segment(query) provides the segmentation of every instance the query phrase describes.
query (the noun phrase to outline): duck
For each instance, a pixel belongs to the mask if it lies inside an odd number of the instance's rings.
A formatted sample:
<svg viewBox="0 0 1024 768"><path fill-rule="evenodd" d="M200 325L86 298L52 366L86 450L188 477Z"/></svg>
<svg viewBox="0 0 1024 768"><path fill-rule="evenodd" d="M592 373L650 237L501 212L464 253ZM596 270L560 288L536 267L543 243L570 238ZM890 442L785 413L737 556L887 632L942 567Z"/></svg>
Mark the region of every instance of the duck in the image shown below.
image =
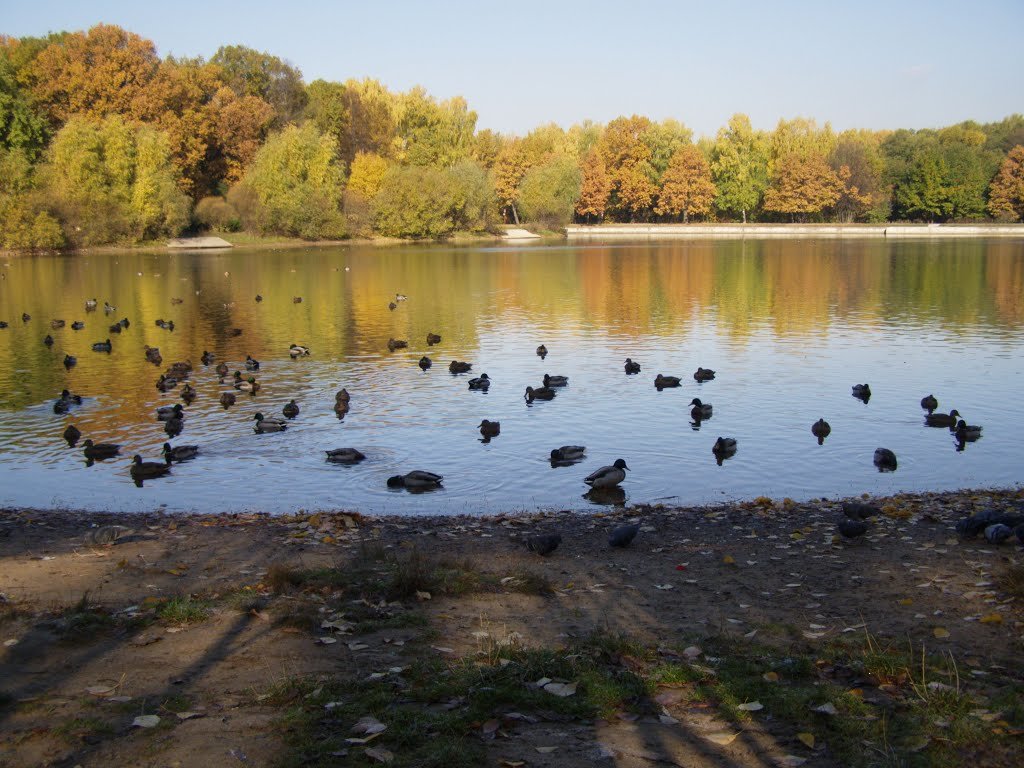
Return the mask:
<svg viewBox="0 0 1024 768"><path fill-rule="evenodd" d="M442 338L440 335L430 332L428 332L426 336L426 342L428 346L432 346L441 342Z"/></svg>
<svg viewBox="0 0 1024 768"><path fill-rule="evenodd" d="M894 452L889 449L880 447L875 450L873 457L873 461L876 467L881 471L895 471L897 468L897 458Z"/></svg>
<svg viewBox="0 0 1024 768"><path fill-rule="evenodd" d="M562 540L561 534L556 533L550 534L538 534L532 535L526 538L525 543L528 550L541 556L546 556L554 552L558 547Z"/></svg>
<svg viewBox="0 0 1024 768"><path fill-rule="evenodd" d="M104 342L97 342L92 344L92 350L98 352L105 352L109 353L112 352L112 346L111 342L108 337Z"/></svg>
<svg viewBox="0 0 1024 768"><path fill-rule="evenodd" d="M243 329L236 327L232 327L234 328L229 329L229 335L232 337L240 337L243 333Z"/></svg>
<svg viewBox="0 0 1024 768"><path fill-rule="evenodd" d="M158 365L162 362L162 357L159 348L146 345L145 348L145 359L153 364Z"/></svg>
<svg viewBox="0 0 1024 768"><path fill-rule="evenodd" d="M421 470L415 470L403 475L398 475L387 478L387 487L397 488L402 487L414 490L421 490L437 488L441 486L443 480L443 476L432 472Z"/></svg>
<svg viewBox="0 0 1024 768"><path fill-rule="evenodd" d="M302 356L309 356L310 352L310 348L294 343L289 346L289 354L293 359Z"/></svg>
<svg viewBox="0 0 1024 768"><path fill-rule="evenodd" d="M610 488L617 486L625 479L625 471L629 469L624 459L618 458L611 466L604 466L596 470L587 476L583 482L595 489Z"/></svg>
<svg viewBox="0 0 1024 768"><path fill-rule="evenodd" d="M48 333L43 340L44 345L48 346L52 346L54 342L53 337Z"/></svg>
<svg viewBox="0 0 1024 768"><path fill-rule="evenodd" d="M544 387L564 387L568 385L568 377L563 375L556 375L552 376L546 373L544 373L543 382Z"/></svg>
<svg viewBox="0 0 1024 768"><path fill-rule="evenodd" d="M408 343L406 340L390 338L387 344L389 351L394 351L398 349L403 349L408 347Z"/></svg>
<svg viewBox="0 0 1024 768"><path fill-rule="evenodd" d="M157 408L157 420L162 421L167 421L173 418L183 418L183 406L179 403L168 406L162 406Z"/></svg>
<svg viewBox="0 0 1024 768"><path fill-rule="evenodd" d="M173 305L178 305L183 303L183 299L179 297L172 297L170 300L170 304Z"/></svg>
<svg viewBox="0 0 1024 768"><path fill-rule="evenodd" d="M866 403L872 395L869 384L865 383L863 384L856 384L852 386L852 396L862 400Z"/></svg>
<svg viewBox="0 0 1024 768"><path fill-rule="evenodd" d="M170 437L175 437L181 433L183 429L183 417L179 415L180 416L174 416L164 421L164 432Z"/></svg>
<svg viewBox="0 0 1024 768"><path fill-rule="evenodd" d="M728 456L734 454L737 449L737 441L735 438L719 436L713 446L712 451L716 456Z"/></svg>
<svg viewBox="0 0 1024 768"><path fill-rule="evenodd" d="M570 445L566 445L551 450L550 457L551 462L572 462L580 460L584 458L586 449L585 446Z"/></svg>
<svg viewBox="0 0 1024 768"><path fill-rule="evenodd" d="M74 330L82 330L85 326L84 322L80 321L73 321L70 327Z"/></svg>
<svg viewBox="0 0 1024 768"><path fill-rule="evenodd" d="M55 329L59 329L65 327L66 323L64 319L54 319L50 321L51 328Z"/></svg>
<svg viewBox="0 0 1024 768"><path fill-rule="evenodd" d="M346 401L336 401L333 409L335 413L339 419L343 419L345 415L350 411L350 404Z"/></svg>
<svg viewBox="0 0 1024 768"><path fill-rule="evenodd" d="M172 447L168 442L163 443L163 454L168 464L172 461L180 462L194 458L199 453L199 447L195 445L180 445Z"/></svg>
<svg viewBox="0 0 1024 768"><path fill-rule="evenodd" d="M630 358L627 358L624 365L625 373L628 375L634 374L638 374L641 372L641 368L640 364L634 361Z"/></svg>
<svg viewBox="0 0 1024 768"><path fill-rule="evenodd" d="M930 415L938 408L938 402L932 393L922 398L920 402L921 407L927 410Z"/></svg>
<svg viewBox="0 0 1024 768"><path fill-rule="evenodd" d="M349 403L351 398L350 394L345 387L337 392L335 396L336 403Z"/></svg>
<svg viewBox="0 0 1024 768"><path fill-rule="evenodd" d="M0 329L5 329L9 327L9 325L6 321L0 320Z"/></svg>
<svg viewBox="0 0 1024 768"><path fill-rule="evenodd" d="M536 348L536 354L542 358L542 360L546 357L548 353L548 349L543 343Z"/></svg>
<svg viewBox="0 0 1024 768"><path fill-rule="evenodd" d="M711 369L706 369L699 366L697 370L693 375L693 377L698 383L715 379L715 371Z"/></svg>
<svg viewBox="0 0 1024 768"><path fill-rule="evenodd" d="M837 530L844 539L854 539L867 533L869 529L868 523L863 520L855 519L844 517L837 522Z"/></svg>
<svg viewBox="0 0 1024 768"><path fill-rule="evenodd" d="M108 314L112 313L116 311L116 307L110 304L109 302L105 301L104 304L104 312Z"/></svg>
<svg viewBox="0 0 1024 768"><path fill-rule="evenodd" d="M488 391L491 381L487 373L482 373L481 376L469 380L468 387L471 390Z"/></svg>
<svg viewBox="0 0 1024 768"><path fill-rule="evenodd" d="M208 366L215 359L215 355L208 351L204 350L200 358L203 365Z"/></svg>
<svg viewBox="0 0 1024 768"><path fill-rule="evenodd" d="M449 370L451 374L466 373L472 369L472 364L462 361L452 360L449 366Z"/></svg>
<svg viewBox="0 0 1024 768"><path fill-rule="evenodd" d="M960 418L959 412L954 408L949 414L937 413L929 414L925 416L925 422L926 426L935 427L947 427L954 430Z"/></svg>
<svg viewBox="0 0 1024 768"><path fill-rule="evenodd" d="M232 392L222 392L219 398L219 401L222 406L226 408L231 406L235 404L236 400L236 395Z"/></svg>
<svg viewBox="0 0 1024 768"><path fill-rule="evenodd" d="M64 367L69 368L75 366L77 363L77 358L69 354L65 354L63 361Z"/></svg>
<svg viewBox="0 0 1024 768"><path fill-rule="evenodd" d="M282 412L285 417L290 419L299 415L300 409L295 399L293 399L283 407Z"/></svg>
<svg viewBox="0 0 1024 768"><path fill-rule="evenodd" d="M817 439L819 445L823 445L825 438L831 433L831 427L822 417L811 426L811 432Z"/></svg>
<svg viewBox="0 0 1024 768"><path fill-rule="evenodd" d="M303 300L301 296L296 296L292 298L293 303L297 304L302 303Z"/></svg>
<svg viewBox="0 0 1024 768"><path fill-rule="evenodd" d="M287 423L282 420L270 418L265 418L262 413L258 412L253 417L256 422L254 426L254 431L261 434L264 433L284 431L287 427Z"/></svg>
<svg viewBox="0 0 1024 768"><path fill-rule="evenodd" d="M197 392L195 389L190 383L186 382L186 383L182 390L180 395L182 399L186 404L190 404L197 397Z"/></svg>
<svg viewBox="0 0 1024 768"><path fill-rule="evenodd" d="M711 417L713 412L713 406L709 403L704 403L698 398L692 399L690 404L692 407L690 413L692 418L697 421Z"/></svg>
<svg viewBox="0 0 1024 768"><path fill-rule="evenodd" d="M407 296L403 294L396 292L395 297L395 301L398 302L402 302L407 300Z"/></svg>
<svg viewBox="0 0 1024 768"><path fill-rule="evenodd" d="M220 362L215 368L215 372L222 378L226 377L228 375L229 369L228 365L224 362Z"/></svg>
<svg viewBox="0 0 1024 768"><path fill-rule="evenodd" d="M22 320L25 324L31 320L31 315L23 311L22 316Z"/></svg>
<svg viewBox="0 0 1024 768"><path fill-rule="evenodd" d="M123 317L119 322L123 329L128 329L130 323L127 317ZM172 329L173 331L173 323L171 323Z"/></svg>
<svg viewBox="0 0 1024 768"><path fill-rule="evenodd" d="M77 405L81 405L83 398L79 395L70 393L68 389L64 389L54 403L53 408L54 413L65 413L69 410L71 406Z"/></svg>
<svg viewBox="0 0 1024 768"><path fill-rule="evenodd" d="M640 529L640 523L635 523L631 524L625 524L617 526L610 531L608 539L609 546L617 548L622 548L626 547L633 541Z"/></svg>
<svg viewBox="0 0 1024 768"><path fill-rule="evenodd" d="M83 444L83 453L86 458L90 460L100 460L116 456L119 452L121 447L119 444L105 443L95 443L90 439L86 439Z"/></svg>
<svg viewBox="0 0 1024 768"><path fill-rule="evenodd" d="M235 384L235 388L241 391L248 392L254 396L261 388L260 384L254 377L249 376L247 380Z"/></svg>
<svg viewBox="0 0 1024 768"><path fill-rule="evenodd" d="M144 462L140 454L136 454L133 458L133 462L130 468L130 473L133 479L139 480L159 477L169 473L170 469L170 465L166 462Z"/></svg>
<svg viewBox="0 0 1024 768"><path fill-rule="evenodd" d="M69 447L73 447L81 437L81 432L75 425L71 424L66 427L66 428L62 434L63 439L68 443Z"/></svg>
<svg viewBox="0 0 1024 768"><path fill-rule="evenodd" d="M500 433L500 422L496 421L490 421L484 418L481 422L478 428L482 436L487 439L498 436Z"/></svg>
<svg viewBox="0 0 1024 768"><path fill-rule="evenodd" d="M659 373L656 377L654 382L655 386L658 390L665 388L670 388L679 387L681 383L681 378L674 376L664 376Z"/></svg>
<svg viewBox="0 0 1024 768"><path fill-rule="evenodd" d="M393 310L397 309L397 305L394 301L390 301L392 302L389 302L388 307L390 311L395 311Z"/></svg>
<svg viewBox="0 0 1024 768"><path fill-rule="evenodd" d="M165 374L161 374L155 384L157 389L162 392L166 392L178 385L178 379L172 376L168 376Z"/></svg>
<svg viewBox="0 0 1024 768"><path fill-rule="evenodd" d="M110 333L119 334L124 330L119 322L113 324L108 327L108 330Z"/></svg>
<svg viewBox="0 0 1024 768"><path fill-rule="evenodd" d="M260 370L260 362L251 357L248 353L244 363L246 370L251 371Z"/></svg>
<svg viewBox="0 0 1024 768"><path fill-rule="evenodd" d="M365 459L365 454L354 448L339 448L326 451L327 459L328 462L349 464L356 463Z"/></svg>
<svg viewBox="0 0 1024 768"><path fill-rule="evenodd" d="M432 366L432 362L430 358L424 355L418 362L419 367L424 371L428 369Z"/></svg>
<svg viewBox="0 0 1024 768"><path fill-rule="evenodd" d="M256 293L255 300L258 303L262 303L263 299L262 295Z"/></svg>
<svg viewBox="0 0 1024 768"><path fill-rule="evenodd" d="M98 303L96 297L91 299L87 299L84 304L84 307L87 312L96 310Z"/></svg>
<svg viewBox="0 0 1024 768"><path fill-rule="evenodd" d="M534 388L527 385L524 396L528 403L531 403L535 400L552 400L556 396L556 392L553 388L545 387Z"/></svg>
<svg viewBox="0 0 1024 768"><path fill-rule="evenodd" d="M977 440L981 437L983 427L975 425L969 425L962 419L957 422L955 430L956 439L962 442L973 442Z"/></svg>

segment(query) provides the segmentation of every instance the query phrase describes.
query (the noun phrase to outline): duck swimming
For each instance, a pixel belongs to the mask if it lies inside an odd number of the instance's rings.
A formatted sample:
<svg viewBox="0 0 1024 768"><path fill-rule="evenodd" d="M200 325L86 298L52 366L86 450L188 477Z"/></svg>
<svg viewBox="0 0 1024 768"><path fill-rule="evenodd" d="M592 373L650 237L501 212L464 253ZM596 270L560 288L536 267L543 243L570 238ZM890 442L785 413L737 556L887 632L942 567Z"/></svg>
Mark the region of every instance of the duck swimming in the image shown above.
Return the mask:
<svg viewBox="0 0 1024 768"><path fill-rule="evenodd" d="M681 383L681 378L674 376L664 376L659 373L656 377L654 382L655 386L658 390L665 388L670 388L679 387Z"/></svg>
<svg viewBox="0 0 1024 768"><path fill-rule="evenodd" d="M856 384L852 386L852 396L862 400L865 404L869 401L871 394L870 386L866 383L862 384Z"/></svg>
<svg viewBox="0 0 1024 768"><path fill-rule="evenodd" d="M169 473L170 469L170 465L166 462L144 462L141 455L136 454L133 458L133 463L130 468L130 473L133 479L137 481L144 479L159 477Z"/></svg>
<svg viewBox="0 0 1024 768"><path fill-rule="evenodd" d="M954 433L957 439L962 442L973 442L980 439L983 427L975 425L969 425L963 420L959 420Z"/></svg>
<svg viewBox="0 0 1024 768"><path fill-rule="evenodd" d="M270 418L265 418L263 414L258 412L253 417L256 422L254 426L254 431L259 434L284 431L287 427L287 423L282 420Z"/></svg>
<svg viewBox="0 0 1024 768"><path fill-rule="evenodd" d="M699 366L697 370L693 375L693 378L698 382L702 382L712 380L715 378L715 371L711 369L706 369Z"/></svg>
<svg viewBox="0 0 1024 768"><path fill-rule="evenodd" d="M90 460L100 460L116 456L119 452L121 447L119 444L103 443L95 443L90 439L86 439L83 444L83 453L86 458Z"/></svg>
<svg viewBox="0 0 1024 768"><path fill-rule="evenodd" d="M552 463L560 463L558 462L568 463L578 461L584 458L586 449L584 446L566 445L552 450L550 454L550 459Z"/></svg>
<svg viewBox="0 0 1024 768"><path fill-rule="evenodd" d="M467 389L481 391L488 391L491 381L487 373L483 373L481 376L469 380Z"/></svg>
<svg viewBox="0 0 1024 768"><path fill-rule="evenodd" d="M326 451L327 459L328 462L349 464L356 463L365 459L365 455L361 452L354 448L339 448Z"/></svg>
<svg viewBox="0 0 1024 768"><path fill-rule="evenodd" d="M548 351L547 347L543 343L536 348L536 354L543 359L547 357Z"/></svg>
<svg viewBox="0 0 1024 768"><path fill-rule="evenodd" d="M552 376L546 373L545 372L543 379L543 385L546 387L564 387L568 385L568 377L563 375L558 375Z"/></svg>
<svg viewBox="0 0 1024 768"><path fill-rule="evenodd" d="M293 359L302 356L309 356L310 352L310 348L293 343L289 348L289 354Z"/></svg>
<svg viewBox="0 0 1024 768"><path fill-rule="evenodd" d="M625 373L628 375L634 374L638 374L641 372L641 368L640 364L631 360L631 358L627 358L624 365Z"/></svg>
<svg viewBox="0 0 1024 768"><path fill-rule="evenodd" d="M938 402L934 395L930 394L922 398L920 402L921 407L927 410L930 415L938 408Z"/></svg>
<svg viewBox="0 0 1024 768"><path fill-rule="evenodd" d="M467 362L452 360L449 366L449 370L451 374L466 373L472 369L472 364Z"/></svg>
<svg viewBox="0 0 1024 768"><path fill-rule="evenodd" d="M897 459L895 453L889 449L880 447L875 450L873 457L873 462L878 469L883 472L889 472L897 470Z"/></svg>
<svg viewBox="0 0 1024 768"><path fill-rule="evenodd" d="M959 412L955 408L947 414L939 413L932 413L925 416L925 424L930 427L946 427L954 430L959 420L960 416Z"/></svg>
<svg viewBox="0 0 1024 768"><path fill-rule="evenodd" d="M283 407L282 412L285 417L291 419L299 415L300 409L295 399L293 399Z"/></svg>
<svg viewBox="0 0 1024 768"><path fill-rule="evenodd" d="M109 353L112 352L112 345L109 338L102 342L97 342L92 344L92 350L98 352L105 352Z"/></svg>
<svg viewBox="0 0 1024 768"><path fill-rule="evenodd" d="M714 455L719 466L721 466L724 460L731 457L736 453L737 447L737 442L735 438L723 437L718 437L712 449Z"/></svg>
<svg viewBox="0 0 1024 768"><path fill-rule="evenodd" d="M424 371L428 369L432 366L432 362L430 358L424 355L418 362L419 367Z"/></svg>
<svg viewBox="0 0 1024 768"><path fill-rule="evenodd" d="M172 447L170 444L165 442L163 445L163 454L167 463L173 461L180 462L194 458L198 454L199 450L198 446L194 445L180 445Z"/></svg>
<svg viewBox="0 0 1024 768"><path fill-rule="evenodd" d="M426 336L426 342L428 346L432 346L441 342L442 338L440 335L434 333L428 332Z"/></svg>
<svg viewBox="0 0 1024 768"><path fill-rule="evenodd" d="M260 370L260 362L256 360L247 354L246 358L244 363L246 370L251 371ZM219 365L218 370L219 372Z"/></svg>
<svg viewBox="0 0 1024 768"><path fill-rule="evenodd" d="M500 433L500 422L496 421L490 421L484 418L478 427L482 436L487 439L498 436Z"/></svg>
<svg viewBox="0 0 1024 768"><path fill-rule="evenodd" d="M408 341L400 339L390 338L387 344L389 351L394 351L398 349L403 349L408 347Z"/></svg>
<svg viewBox="0 0 1024 768"><path fill-rule="evenodd" d="M387 483L387 487L398 488L403 487L412 490L423 490L437 488L442 484L443 476L432 472L420 470L415 470L403 475L398 475L388 478Z"/></svg>
<svg viewBox="0 0 1024 768"><path fill-rule="evenodd" d="M825 438L831 433L831 427L823 418L819 418L819 420L812 425L811 432L817 439L819 445L823 445Z"/></svg>
<svg viewBox="0 0 1024 768"><path fill-rule="evenodd" d="M532 403L535 400L544 400L551 401L556 395L556 391L549 387L543 387L535 388L528 386L526 388L524 397L528 403Z"/></svg>
<svg viewBox="0 0 1024 768"><path fill-rule="evenodd" d="M157 420L162 421L166 421L172 418L182 418L183 410L183 406L179 403L171 406L162 406L157 408Z"/></svg>
<svg viewBox="0 0 1024 768"><path fill-rule="evenodd" d="M629 469L624 459L618 458L612 465L599 468L593 472L584 479L584 483L595 489L611 488L620 484L625 478L625 471Z"/></svg>
<svg viewBox="0 0 1024 768"><path fill-rule="evenodd" d="M694 420L698 420L710 418L713 412L713 406L709 403L704 403L698 398L694 398L691 402L691 416Z"/></svg>

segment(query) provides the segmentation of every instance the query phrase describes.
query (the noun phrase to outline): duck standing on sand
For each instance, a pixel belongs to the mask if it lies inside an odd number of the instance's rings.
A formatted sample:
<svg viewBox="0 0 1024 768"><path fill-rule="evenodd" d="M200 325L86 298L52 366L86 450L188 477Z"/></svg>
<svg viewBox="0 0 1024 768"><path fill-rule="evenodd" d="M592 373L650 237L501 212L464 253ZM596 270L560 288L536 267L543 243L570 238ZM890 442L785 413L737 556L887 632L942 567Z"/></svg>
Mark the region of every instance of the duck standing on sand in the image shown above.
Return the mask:
<svg viewBox="0 0 1024 768"><path fill-rule="evenodd" d="M593 472L584 479L584 483L595 489L611 488L619 485L625 478L625 471L629 469L624 459L618 458L612 465L599 468Z"/></svg>

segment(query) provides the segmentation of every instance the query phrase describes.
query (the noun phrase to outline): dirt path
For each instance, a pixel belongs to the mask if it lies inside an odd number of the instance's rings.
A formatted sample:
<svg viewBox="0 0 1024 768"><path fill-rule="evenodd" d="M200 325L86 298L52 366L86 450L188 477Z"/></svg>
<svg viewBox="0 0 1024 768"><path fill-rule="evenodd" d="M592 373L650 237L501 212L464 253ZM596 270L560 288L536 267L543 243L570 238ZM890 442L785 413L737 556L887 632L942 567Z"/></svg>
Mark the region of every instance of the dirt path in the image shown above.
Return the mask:
<svg viewBox="0 0 1024 768"><path fill-rule="evenodd" d="M459 695L426 694L413 669L432 664L457 678L467 670L497 676L505 666L528 668L550 650L552 669L573 669L581 688L572 698L520 690L523 710L495 702L492 714L458 721L460 731L483 756L445 764L544 765L843 765L839 732L826 714L783 714L781 697L763 711L739 707L749 695L773 695L730 675L729 659L762 660L756 676L775 683L798 658L816 686L839 686L859 699L848 711L870 726L873 708L890 715L940 689L897 663L885 679L865 661L877 650L903 658L923 653L954 661L942 685L972 698L947 718L973 717L996 737L947 739L966 756L981 750L997 763L1020 756L1023 626L1020 546L959 539L952 526L963 517L992 508L1020 513L1024 492L984 491L874 499L882 510L866 536L850 543L836 538L839 504L755 503L691 509L637 507L599 516L552 514L475 519L371 519L339 514L280 520L257 516L110 516L14 510L0 511L0 766L129 766L372 764L392 756L396 764L424 764L394 724L370 741L324 751L326 720L351 739L346 707L374 707L370 694L384 684L397 706L423 708L443 734L442 713L479 706L479 679ZM609 549L606 533L626 520L640 522L640 533L627 549ZM598 670L617 685L647 684L646 694L602 700ZM560 532L562 545L547 558L526 551L526 536ZM882 743L877 749L924 756L943 739L930 735L923 746ZM836 659L846 652L862 660L852 672ZM318 712L312 732L298 718L300 712ZM694 679L671 678L677 668ZM553 707L531 705L537 695Z"/></svg>

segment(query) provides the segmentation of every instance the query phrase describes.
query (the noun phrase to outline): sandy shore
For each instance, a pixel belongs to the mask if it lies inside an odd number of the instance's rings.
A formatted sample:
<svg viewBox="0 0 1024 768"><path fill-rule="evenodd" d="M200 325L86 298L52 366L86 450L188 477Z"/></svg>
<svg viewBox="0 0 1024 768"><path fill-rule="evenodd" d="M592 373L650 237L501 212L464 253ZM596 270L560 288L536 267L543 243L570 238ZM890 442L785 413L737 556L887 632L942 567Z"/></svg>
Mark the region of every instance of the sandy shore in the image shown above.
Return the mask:
<svg viewBox="0 0 1024 768"><path fill-rule="evenodd" d="M735 653L805 657L814 676L838 648L897 647L956 660L957 682L973 704L962 711L989 733L989 715L1003 725L985 741L954 742L958 749L994 766L1021 754L1024 612L1014 586L1024 563L1020 546L957 537L953 525L962 518L990 508L1022 514L1024 491L1016 489L904 495L870 501L881 509L865 537L849 543L836 535L840 503L771 501L688 508L638 506L602 514L530 514L475 518L370 518L344 513L277 518L260 515L117 515L0 509L0 766L379 764L387 753L396 765L432 764L395 722L371 742L322 750L326 731L297 748L299 725L281 727L300 710L335 719L332 728L355 738L331 707L369 707L365 688L390 679L396 701L420 707L413 669L438 662L452 669L511 669L594 636L628 638L637 651L600 662L648 681L655 711L631 698L595 715L491 701L492 716L459 721L465 764L569 766L602 761L607 765L841 765L849 761L836 725L768 711L742 710L722 692L727 654L706 651L733 642ZM905 696L913 700L913 668L902 682L865 673L845 684L868 710L899 717ZM650 658L678 662L720 681L710 700L690 683L666 682ZM537 533L560 533L562 545L546 558L528 551L523 542ZM628 520L641 525L629 548L609 549L607 531ZM462 696L423 705L425 715L477 705L473 686ZM929 736L927 748L892 743L894 754L916 755L950 747ZM599 701L599 684L582 675L578 697ZM1017 691L1014 705L993 705L1007 690ZM829 678L813 684L834 686L837 662L828 662ZM876 716L856 708L859 728ZM387 723L388 707L373 713Z"/></svg>

